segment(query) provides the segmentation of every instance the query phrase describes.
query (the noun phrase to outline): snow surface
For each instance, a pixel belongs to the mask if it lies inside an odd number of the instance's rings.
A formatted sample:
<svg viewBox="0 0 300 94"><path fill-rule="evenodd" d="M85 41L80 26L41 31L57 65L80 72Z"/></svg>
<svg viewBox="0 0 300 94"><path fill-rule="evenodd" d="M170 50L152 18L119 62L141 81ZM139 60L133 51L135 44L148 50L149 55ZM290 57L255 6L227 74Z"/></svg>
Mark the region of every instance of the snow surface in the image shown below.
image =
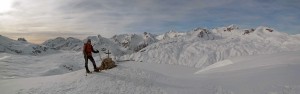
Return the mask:
<svg viewBox="0 0 300 94"><path fill-rule="evenodd" d="M13 79L9 78L0 80L0 91L4 94L33 94L62 94L60 93L69 94L129 94L200 94L277 94L300 94L300 81L299 83L300 75L299 70L300 64L300 51L288 52L276 54L248 56L231 58L227 60L233 63L224 65L220 62L210 66L217 66L219 67L210 68L203 71L196 68L175 65L151 63L147 62L135 62L131 61L127 62L117 62L118 66L114 69L102 71L101 73L95 73L85 76L85 71L82 66L79 70L75 70L71 72L49 76L45 76L41 75L36 77L20 77L17 79ZM27 68L34 68L39 67L47 71L49 66L42 66L37 64L27 66ZM0 61L2 66L4 61L11 61L7 55L8 54L1 54L2 57ZM20 71L14 75L22 75L29 72L24 67ZM55 55L62 56L72 56L77 52L72 53L60 53ZM74 58L79 64L81 58ZM54 60L50 57L57 57L50 55L48 60ZM9 72L15 69L4 69ZM69 63L74 66L78 63ZM7 65L13 64L14 62L7 63ZM59 66L54 64L50 67ZM69 62L66 62L62 62L63 65ZM1 68L1 73L3 73L3 68ZM39 72L31 72L35 74ZM65 58L66 61L70 58ZM20 66L14 66L17 68Z"/></svg>
<svg viewBox="0 0 300 94"><path fill-rule="evenodd" d="M84 65L84 59L82 59L82 54L77 52L64 52L57 54L53 54L41 56L23 55L19 55L3 53L0 54L0 80L5 79L11 79L32 77L45 76L53 75L62 74L70 72L77 70L82 69ZM95 60L99 60L99 58L95 58Z"/></svg>

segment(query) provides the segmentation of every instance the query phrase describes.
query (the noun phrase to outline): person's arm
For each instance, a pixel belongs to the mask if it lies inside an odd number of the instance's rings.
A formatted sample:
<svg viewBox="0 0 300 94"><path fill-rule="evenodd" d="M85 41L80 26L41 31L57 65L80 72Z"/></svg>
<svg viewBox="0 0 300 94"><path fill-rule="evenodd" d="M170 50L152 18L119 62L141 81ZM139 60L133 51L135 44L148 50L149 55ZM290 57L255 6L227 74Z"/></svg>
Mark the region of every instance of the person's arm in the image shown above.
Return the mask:
<svg viewBox="0 0 300 94"><path fill-rule="evenodd" d="M95 53L99 53L99 51L97 49L96 52L93 48L93 45L92 48L92 52Z"/></svg>

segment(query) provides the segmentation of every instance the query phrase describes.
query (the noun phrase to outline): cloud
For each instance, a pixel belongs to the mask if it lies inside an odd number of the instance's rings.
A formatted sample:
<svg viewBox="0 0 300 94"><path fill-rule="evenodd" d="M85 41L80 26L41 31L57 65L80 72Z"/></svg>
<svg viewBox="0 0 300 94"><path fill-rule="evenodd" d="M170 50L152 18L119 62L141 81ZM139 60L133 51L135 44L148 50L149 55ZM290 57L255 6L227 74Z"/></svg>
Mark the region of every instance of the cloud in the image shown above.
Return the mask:
<svg viewBox="0 0 300 94"><path fill-rule="evenodd" d="M172 29L185 31L199 26L212 28L213 27L222 26L232 24L240 24L243 26L255 27L261 25L267 25L293 34L298 32L300 23L299 21L300 13L298 12L300 3L300 0L42 0L15 0L14 7L15 10L10 12L0 14L0 32L31 33L48 33L46 32L55 33L64 32L67 34L76 33L74 34L95 35L100 34L106 37L110 37L116 34L134 32L138 33L145 32L164 32Z"/></svg>

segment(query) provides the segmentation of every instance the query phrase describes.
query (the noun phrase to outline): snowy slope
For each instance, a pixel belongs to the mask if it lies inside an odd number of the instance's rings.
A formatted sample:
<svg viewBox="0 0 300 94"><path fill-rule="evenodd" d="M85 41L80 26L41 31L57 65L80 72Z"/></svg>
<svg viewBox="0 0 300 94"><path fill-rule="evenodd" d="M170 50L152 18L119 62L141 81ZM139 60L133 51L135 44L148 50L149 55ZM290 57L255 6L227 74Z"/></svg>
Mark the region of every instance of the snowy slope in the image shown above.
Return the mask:
<svg viewBox="0 0 300 94"><path fill-rule="evenodd" d="M0 35L0 53L11 53L16 54L29 55L27 54L32 55L40 55L53 53L58 52L54 50L49 48L49 47L37 45L35 44L29 43L25 41L18 41L10 39L4 36Z"/></svg>
<svg viewBox="0 0 300 94"><path fill-rule="evenodd" d="M139 62L118 62L118 67L110 70L103 71L100 73L95 73L85 76L84 70L77 70L70 73L62 74L51 76L47 76L27 78L0 80L0 91L4 94L26 94L30 93L39 94L62 94L60 93L69 94L114 94L200 94L276 94L300 94L300 82L298 81L300 78L299 70L300 64L300 51L295 52L287 52L278 54L264 55L249 56L230 58L224 61L216 63L202 70L194 68L175 65L151 63L147 62L143 63ZM0 62L3 62L3 60L10 61L6 55L4 57L0 57ZM64 54L61 53L57 55L71 55L75 53ZM49 60L53 60L53 56L49 56ZM26 66L29 68L33 68L37 66ZM80 58L73 58L76 60L80 60ZM22 71L19 73L14 75L20 75ZM229 63L222 64L225 62L231 62Z"/></svg>
<svg viewBox="0 0 300 94"><path fill-rule="evenodd" d="M17 55L5 53L0 53L0 80L5 79L12 79L32 77L45 76L53 75L62 74L78 70L83 68L84 66L84 60L82 54L83 53L75 52L61 52L63 53L59 53L48 55L39 56L25 55ZM95 58L96 61L99 61L99 58Z"/></svg>
<svg viewBox="0 0 300 94"><path fill-rule="evenodd" d="M81 70L61 75L42 77L31 78L19 79L6 80L0 81L0 88L2 93L7 94L22 93L20 94L27 93L32 93L39 94L43 93L50 94L63 94L61 93L68 94L163 94L165 91L158 87L153 85L153 82L149 78L150 75L139 69L119 67L107 72L98 73L86 76L85 75L84 70ZM13 88L8 88L12 86L16 86Z"/></svg>
<svg viewBox="0 0 300 94"><path fill-rule="evenodd" d="M199 70L196 74L200 76L206 76L207 78L212 80L214 84L219 84L218 87L220 87L222 91L226 91L230 94L300 94L300 82L298 81L300 78L299 68L300 66L300 58L299 60L300 52L298 51L294 52L286 52L278 54L264 55L248 56L231 58L214 64L204 69Z"/></svg>
<svg viewBox="0 0 300 94"><path fill-rule="evenodd" d="M274 30L270 32L266 29L272 29L267 27L259 27L249 34L242 34L245 32L244 29L240 29L237 27L232 25L228 27L219 28L211 30L201 29L197 29L190 31L184 36L173 38L167 40L163 40L153 44L138 52L131 55L127 55L120 58L122 60L132 60L140 62L149 62L169 64L183 65L193 67L199 68L203 68L217 62L231 57L252 55L261 54L268 54L281 52L286 51L293 51L300 50L300 42L299 38L283 33ZM206 31L211 31L204 34L202 38L200 33Z"/></svg>
<svg viewBox="0 0 300 94"><path fill-rule="evenodd" d="M81 40L71 37L70 37L66 39L61 37L58 37L54 39L50 39L46 41L43 43L41 44L49 47L50 47L54 49L61 50L73 50L77 51L81 50L82 45L83 47L83 42Z"/></svg>
<svg viewBox="0 0 300 94"><path fill-rule="evenodd" d="M296 34L298 35L291 35L295 38L300 39L300 34Z"/></svg>

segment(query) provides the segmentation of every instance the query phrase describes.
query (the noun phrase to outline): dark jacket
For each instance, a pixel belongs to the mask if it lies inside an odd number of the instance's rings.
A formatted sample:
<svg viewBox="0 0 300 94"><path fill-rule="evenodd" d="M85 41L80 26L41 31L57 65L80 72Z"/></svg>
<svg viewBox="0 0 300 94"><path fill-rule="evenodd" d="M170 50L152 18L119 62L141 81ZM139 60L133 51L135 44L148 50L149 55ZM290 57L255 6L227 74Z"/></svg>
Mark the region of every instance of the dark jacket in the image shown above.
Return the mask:
<svg viewBox="0 0 300 94"><path fill-rule="evenodd" d="M95 53L99 53L99 51L98 50L94 50L92 45L87 43L85 43L83 47L83 52L84 56L92 56L92 52Z"/></svg>

